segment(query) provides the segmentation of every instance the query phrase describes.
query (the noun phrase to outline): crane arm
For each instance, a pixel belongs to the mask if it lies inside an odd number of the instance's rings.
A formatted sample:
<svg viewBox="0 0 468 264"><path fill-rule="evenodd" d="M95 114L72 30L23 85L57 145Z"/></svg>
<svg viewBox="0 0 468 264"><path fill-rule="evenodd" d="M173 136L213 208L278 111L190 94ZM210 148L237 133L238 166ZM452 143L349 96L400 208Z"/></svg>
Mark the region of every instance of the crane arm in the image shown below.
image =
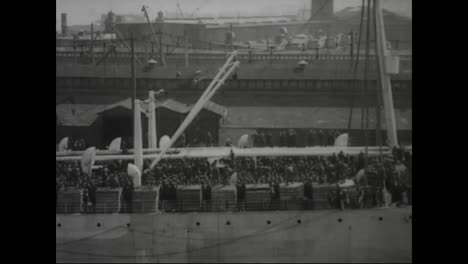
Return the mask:
<svg viewBox="0 0 468 264"><path fill-rule="evenodd" d="M215 77L196 103L183 122L179 127L172 137L170 142L165 146L155 160L151 163L150 168L154 168L157 164L163 157L168 150L176 141L179 137L185 130L195 118L196 116L219 88L223 85L225 80L237 69L239 65L239 61L236 60L237 52L238 51L234 51L231 55L221 69L220 69Z"/></svg>
<svg viewBox="0 0 468 264"><path fill-rule="evenodd" d="M162 65L165 66L166 64L163 51L162 53L162 43L158 43L160 42L158 40L150 19L147 11L147 7L145 6L142 7L142 13L143 11L146 18L150 28L154 41L159 49L160 51L160 57Z"/></svg>
<svg viewBox="0 0 468 264"><path fill-rule="evenodd" d="M182 10L180 6L180 1L178 0L176 4L177 7L179 12L180 12L182 18L184 18L184 15Z"/></svg>

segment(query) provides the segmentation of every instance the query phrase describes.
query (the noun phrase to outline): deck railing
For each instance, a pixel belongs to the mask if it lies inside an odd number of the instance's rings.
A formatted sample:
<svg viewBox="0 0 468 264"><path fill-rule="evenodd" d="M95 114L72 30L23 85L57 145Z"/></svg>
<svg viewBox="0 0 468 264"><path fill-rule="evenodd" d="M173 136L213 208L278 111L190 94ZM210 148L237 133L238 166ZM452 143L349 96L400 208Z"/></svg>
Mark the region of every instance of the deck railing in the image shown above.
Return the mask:
<svg viewBox="0 0 468 264"><path fill-rule="evenodd" d="M193 201L161 200L158 205L154 200L144 200L128 202L122 201L120 206L117 210L114 202L110 202L98 203L98 206L88 203L58 202L56 208L56 213L61 214L87 214L102 213L106 214L113 213L153 213L157 211L166 213L185 212L228 212L251 211L269 211L306 210L315 210L340 209L339 205L329 201L326 197L312 199L302 198L294 200L268 199L254 202L240 201L215 201L211 200ZM374 188L374 191L369 191L366 196L361 205L356 198L351 198L349 203L345 203L345 209L373 208L378 207L383 205L383 199L378 197L381 192L376 192ZM411 188L403 194L403 205L412 205L412 193Z"/></svg>

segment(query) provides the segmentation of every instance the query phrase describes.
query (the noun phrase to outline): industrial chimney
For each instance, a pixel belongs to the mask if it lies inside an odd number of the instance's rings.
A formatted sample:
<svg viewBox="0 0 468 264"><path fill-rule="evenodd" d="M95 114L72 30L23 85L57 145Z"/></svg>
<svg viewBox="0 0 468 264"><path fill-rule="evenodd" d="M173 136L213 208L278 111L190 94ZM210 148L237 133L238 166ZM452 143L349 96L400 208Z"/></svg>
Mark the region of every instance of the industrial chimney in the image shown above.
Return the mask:
<svg viewBox="0 0 468 264"><path fill-rule="evenodd" d="M68 30L67 23L67 15L66 13L62 13L61 16L61 31L62 35L66 35Z"/></svg>
<svg viewBox="0 0 468 264"><path fill-rule="evenodd" d="M157 15L157 17L156 21L159 22L164 22L164 13L161 11L159 11Z"/></svg>
<svg viewBox="0 0 468 264"><path fill-rule="evenodd" d="M311 0L311 14L310 18L311 20L324 19L330 19L333 17L334 13L334 0Z"/></svg>

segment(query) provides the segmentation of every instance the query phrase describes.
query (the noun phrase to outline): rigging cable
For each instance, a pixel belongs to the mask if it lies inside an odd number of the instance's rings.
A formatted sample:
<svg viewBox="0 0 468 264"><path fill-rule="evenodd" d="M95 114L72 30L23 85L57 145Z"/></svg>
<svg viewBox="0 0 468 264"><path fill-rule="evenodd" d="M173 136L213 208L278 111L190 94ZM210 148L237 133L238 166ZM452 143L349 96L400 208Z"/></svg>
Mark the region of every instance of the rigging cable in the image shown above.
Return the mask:
<svg viewBox="0 0 468 264"><path fill-rule="evenodd" d="M368 88L369 83L368 76L369 72L370 40L370 28L371 6L371 0L367 0L367 4L366 39L365 61L364 64L364 81L363 103L362 108L366 112L362 111L361 116L362 117L361 122L361 130L364 125L365 120L365 126L363 132L364 132L365 148L365 169L367 169L368 149L368 137L369 115L369 105L366 99L368 93L369 87Z"/></svg>
<svg viewBox="0 0 468 264"><path fill-rule="evenodd" d="M363 29L363 24L365 0L362 0L361 8L360 27L359 25L357 52L355 59L355 62L353 72L353 77L352 94L350 110L348 121L348 133L350 133L352 122L353 110L355 98L355 91L357 91L358 85L357 74L357 70L359 62L362 34ZM352 57L351 60L353 59Z"/></svg>
<svg viewBox="0 0 468 264"><path fill-rule="evenodd" d="M380 75L380 70L379 60L379 56L377 46L377 27L376 14L377 10L376 9L375 0L374 0L373 11L374 16L373 17L373 26L375 39L375 43L374 48L375 56L376 74L377 72L376 79L376 83L375 87L376 91L376 140L379 147L379 156L381 162L382 160L382 144L381 117L381 107L383 103L383 99L381 94Z"/></svg>

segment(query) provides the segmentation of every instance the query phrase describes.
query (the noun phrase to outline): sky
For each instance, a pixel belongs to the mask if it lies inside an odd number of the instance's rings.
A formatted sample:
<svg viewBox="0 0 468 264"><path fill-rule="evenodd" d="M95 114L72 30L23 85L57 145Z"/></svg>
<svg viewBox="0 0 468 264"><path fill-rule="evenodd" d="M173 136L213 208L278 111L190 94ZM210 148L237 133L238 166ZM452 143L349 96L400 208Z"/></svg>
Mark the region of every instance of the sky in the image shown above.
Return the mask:
<svg viewBox="0 0 468 264"><path fill-rule="evenodd" d="M191 14L199 8L196 14L200 16L233 16L239 14L242 16L259 15L276 15L297 14L300 8L310 8L310 0L177 0L72 0L56 0L56 28L60 28L60 13L67 13L68 25L86 25L99 20L102 14L106 13L111 10L115 13L120 14L142 14L141 9L142 5L146 5L151 16L156 17L158 11L175 12L177 7L175 3L179 2L180 6L184 13ZM384 8L389 10L406 16L411 17L412 7L412 0L382 0ZM343 9L348 6L359 6L362 0L335 0L334 6L335 12Z"/></svg>

